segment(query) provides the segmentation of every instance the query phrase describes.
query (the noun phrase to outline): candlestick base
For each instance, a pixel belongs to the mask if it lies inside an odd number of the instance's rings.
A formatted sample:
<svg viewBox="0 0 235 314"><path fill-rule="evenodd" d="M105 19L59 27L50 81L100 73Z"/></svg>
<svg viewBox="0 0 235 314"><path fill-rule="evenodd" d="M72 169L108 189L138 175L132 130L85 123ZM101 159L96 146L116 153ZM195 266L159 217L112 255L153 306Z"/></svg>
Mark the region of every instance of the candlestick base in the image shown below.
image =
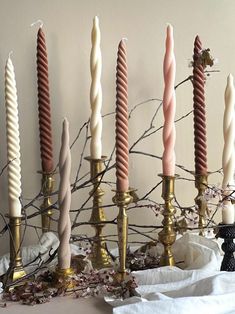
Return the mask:
<svg viewBox="0 0 235 314"><path fill-rule="evenodd" d="M172 246L176 239L176 235L173 218L176 211L172 203L173 198L174 200L174 188L175 178L179 177L178 175L172 176L168 176L160 174L159 176L162 178L162 197L165 202L163 213L164 218L162 222L164 228L159 233L159 239L161 243L162 243L164 247L164 251L161 257L160 261L160 265L165 266L174 266L175 262L174 257L172 251Z"/></svg>
<svg viewBox="0 0 235 314"><path fill-rule="evenodd" d="M51 217L53 214L53 212L51 208L52 204L51 199L51 195L53 191L54 187L55 181L53 177L54 173L47 173L40 171L37 172L41 174L42 174L41 187L42 192L43 196L43 202L41 206L40 207L42 215L41 213L42 232L44 233L50 231L51 223Z"/></svg>
<svg viewBox="0 0 235 314"><path fill-rule="evenodd" d="M119 267L118 274L115 278L120 282L125 280L126 274L126 259L127 249L128 227L128 217L126 213L127 206L133 201L133 199L131 195L131 190L124 192L116 191L116 195L113 197L113 201L119 208L119 213L117 217L118 240L119 258Z"/></svg>
<svg viewBox="0 0 235 314"><path fill-rule="evenodd" d="M194 174L195 178L195 186L198 190L198 194L195 199L195 202L197 206L197 210L199 219L198 224L199 231L199 235L204 236L205 236L206 218L206 213L208 213L207 200L206 202L205 195L205 191L207 188L208 183L207 178L208 178L208 174L202 175Z"/></svg>
<svg viewBox="0 0 235 314"><path fill-rule="evenodd" d="M91 157L85 157L85 161L86 160L90 162L90 172L91 180L93 184L93 188L90 194L93 198L93 206L91 216L89 221L92 225L95 230L95 235L91 250L90 258L93 268L99 269L104 268L111 267L112 261L110 256L106 248L106 243L103 236L102 232L105 225L106 218L105 217L104 211L102 207L102 198L105 193L101 188L100 185L102 174L104 162L107 158L106 156L103 156L99 159L95 159Z"/></svg>
<svg viewBox="0 0 235 314"><path fill-rule="evenodd" d="M9 217L8 215L9 220L10 242L10 260L9 267L5 275L4 274L3 284L5 288L5 289L10 290L14 288L17 284L22 284L22 282L17 282L26 275L26 273L23 267L21 255L21 217ZM16 285L13 284L16 282Z"/></svg>
<svg viewBox="0 0 235 314"><path fill-rule="evenodd" d="M223 271L235 271L235 260L234 256L235 248L235 244L232 239L235 239L235 224L231 224L225 225L221 223L219 225L218 237L223 238L225 242L221 245L222 249L225 253L221 266L220 270Z"/></svg>

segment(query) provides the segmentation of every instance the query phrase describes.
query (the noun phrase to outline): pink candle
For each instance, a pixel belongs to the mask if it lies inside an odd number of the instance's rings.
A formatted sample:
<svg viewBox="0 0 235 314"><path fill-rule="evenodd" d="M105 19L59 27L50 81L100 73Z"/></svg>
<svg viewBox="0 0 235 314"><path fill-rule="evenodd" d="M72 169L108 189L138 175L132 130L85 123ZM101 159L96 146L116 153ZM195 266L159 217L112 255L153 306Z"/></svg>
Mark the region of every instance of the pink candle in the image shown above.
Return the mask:
<svg viewBox="0 0 235 314"><path fill-rule="evenodd" d="M117 191L125 192L129 189L128 170L129 155L128 142L128 95L127 88L128 90L127 75L126 47L124 40L121 40L118 47L118 53L116 75L116 175L117 179L116 184Z"/></svg>
<svg viewBox="0 0 235 314"><path fill-rule="evenodd" d="M162 159L163 171L163 175L170 176L174 176L175 172L175 152L174 150L176 134L174 121L175 115L176 106L175 89L174 89L176 68L174 52L173 50L174 46L173 33L173 29L171 25L168 25L167 27L166 48L163 71L164 75L164 81L165 85L163 97L163 107L164 119L163 136L163 140L164 150Z"/></svg>

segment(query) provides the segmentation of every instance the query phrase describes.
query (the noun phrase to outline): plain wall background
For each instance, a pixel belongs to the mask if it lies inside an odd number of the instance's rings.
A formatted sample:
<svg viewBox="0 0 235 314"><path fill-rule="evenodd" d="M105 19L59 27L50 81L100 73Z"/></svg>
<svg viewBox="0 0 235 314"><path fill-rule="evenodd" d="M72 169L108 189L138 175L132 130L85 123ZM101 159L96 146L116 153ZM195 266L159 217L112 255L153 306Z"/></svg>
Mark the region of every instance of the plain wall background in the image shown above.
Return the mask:
<svg viewBox="0 0 235 314"><path fill-rule="evenodd" d="M129 104L130 108L142 101L152 98L162 98L163 90L163 81L162 68L165 46L166 23L170 22L174 28L175 52L177 65L176 84L193 72L189 65L192 55L194 38L198 33L205 48L210 48L212 55L220 61L213 69L221 72L213 74L206 82L206 91L208 154L209 171L213 171L221 167L221 160L223 143L222 124L226 78L229 73L235 74L235 1L231 0L121 0L117 1L111 0L40 0L0 0L0 163L0 169L6 164L6 141L4 91L4 68L9 51L13 51L12 60L15 66L18 94L22 163L22 185L24 204L39 191L41 177L37 172L40 168L36 74L36 42L37 26L30 27L31 23L39 19L43 20L47 43L49 67L54 153L55 165L58 160L62 122L64 115L69 119L71 141L75 138L81 126L90 117L89 91L90 87L90 72L89 61L90 57L92 20L95 15L99 15L101 34L101 44L103 64L102 73L103 105L102 114L115 111L115 75L117 46L122 37L128 37L127 43L129 76ZM152 158L130 155L130 184L138 189L139 196L143 194L159 181L157 174L161 172L161 161ZM194 166L193 141L193 128L192 115L176 125L177 133L176 152L177 162L192 170ZM130 145L147 128L152 114L159 102L153 102L141 107L134 113L129 126ZM189 81L177 90L177 119L192 109L192 87ZM176 187L177 198L183 206L191 206L196 193L193 182L179 181ZM103 119L103 153L108 156L112 151L114 140L114 116ZM153 136L135 148L162 156L161 131ZM146 224L158 223L152 210L142 208L130 213L130 222ZM7 179L5 171L0 178L0 209L3 214L7 211ZM84 138L83 135L72 150L73 169L71 179L73 183L78 165ZM72 209L78 208L87 196L89 189L73 195ZM33 228L27 228L24 244L32 244L37 242L37 234ZM6 252L9 246L7 235L0 237L0 253ZM114 218L117 213L114 207L106 210L108 219ZM161 202L161 189L157 189L150 197ZM113 193L106 187L105 203L110 203ZM74 234L82 232L93 232L89 226L74 230ZM218 184L221 180L221 176L210 176L210 183ZM155 124L158 128L162 123L162 113L159 113ZM104 233L115 233L117 229L110 227L104 229ZM90 169L88 163L84 161L82 175ZM81 220L88 220L90 213L81 215ZM115 181L114 171L106 178ZM39 217L32 222L40 225ZM183 177L186 173L177 170ZM89 155L88 148L85 155ZM56 179L58 185L58 175Z"/></svg>

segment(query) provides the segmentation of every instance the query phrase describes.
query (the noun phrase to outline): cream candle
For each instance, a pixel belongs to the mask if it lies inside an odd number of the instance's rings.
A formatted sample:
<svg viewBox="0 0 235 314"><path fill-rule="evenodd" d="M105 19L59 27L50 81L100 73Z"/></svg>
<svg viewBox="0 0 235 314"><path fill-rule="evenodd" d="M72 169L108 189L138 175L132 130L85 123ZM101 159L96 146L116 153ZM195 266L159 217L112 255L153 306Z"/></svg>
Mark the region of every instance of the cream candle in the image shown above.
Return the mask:
<svg viewBox="0 0 235 314"><path fill-rule="evenodd" d="M234 91L233 76L230 74L227 79L227 84L225 92L225 107L223 123L224 146L222 160L223 173L224 175L222 184L222 188L225 196L230 194L234 186L234 175L235 157L234 152L235 130L234 103L235 99L234 95ZM222 222L228 224L234 223L234 205L232 205L230 200L224 200L224 207L222 211Z"/></svg>
<svg viewBox="0 0 235 314"><path fill-rule="evenodd" d="M58 265L60 269L66 269L70 268L71 255L70 246L69 242L71 233L71 223L69 215L71 202L70 176L71 170L71 156L69 142L69 126L66 118L63 123L63 129L62 134L60 155L59 162L60 177L59 194L59 206L60 214L58 224L58 231L60 243L58 250Z"/></svg>
<svg viewBox="0 0 235 314"><path fill-rule="evenodd" d="M8 169L8 189L9 209L9 213L10 217L21 217L21 204L20 200L21 192L21 172L20 149L19 127L18 112L17 93L15 77L14 68L9 54L6 64L5 71L5 94L6 116L7 147Z"/></svg>
<svg viewBox="0 0 235 314"><path fill-rule="evenodd" d="M163 140L164 150L162 158L163 171L163 175L174 176L175 172L175 152L174 150L176 134L174 120L175 116L176 104L175 91L174 87L175 81L176 64L175 61L174 50L173 29L171 25L168 25L167 27L166 48L163 68L165 88L164 87L163 102L164 123L163 130Z"/></svg>
<svg viewBox="0 0 235 314"><path fill-rule="evenodd" d="M102 154L102 145L101 141L102 129L102 118L101 114L102 100L101 77L102 63L100 45L100 36L99 21L97 16L95 16L93 22L92 34L91 38L92 42L92 46L90 58L91 84L90 91L91 116L90 121L91 142L90 145L90 154L92 158L96 159L100 159Z"/></svg>

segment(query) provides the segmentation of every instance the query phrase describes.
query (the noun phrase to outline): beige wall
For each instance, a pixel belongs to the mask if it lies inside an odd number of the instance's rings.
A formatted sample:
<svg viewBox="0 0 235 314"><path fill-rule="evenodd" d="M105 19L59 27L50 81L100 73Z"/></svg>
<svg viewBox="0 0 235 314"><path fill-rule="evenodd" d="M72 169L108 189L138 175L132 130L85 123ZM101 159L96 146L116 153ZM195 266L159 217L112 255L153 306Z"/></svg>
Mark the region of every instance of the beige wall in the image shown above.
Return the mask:
<svg viewBox="0 0 235 314"><path fill-rule="evenodd" d="M40 167L39 153L35 46L37 27L30 28L30 24L39 19L44 20L44 30L46 34L49 63L54 149L55 161L57 161L60 145L61 122L65 115L69 119L71 139L74 139L80 127L90 114L89 101L90 76L89 59L91 45L90 34L94 15L99 15L102 40L103 69L102 74L103 100L103 114L115 109L115 69L117 45L122 37L128 37L129 95L130 108L144 100L156 97L161 99L163 91L162 63L164 54L164 44L166 23L170 22L174 26L175 48L177 67L176 83L182 80L191 73L192 69L188 67L192 55L194 36L199 34L205 48L209 47L219 62L214 69L221 70L209 78L206 85L208 133L208 164L211 171L221 167L222 135L223 96L228 72L235 74L235 1L231 0L125 0L86 0L40 0L0 0L0 169L6 164L4 88L4 67L9 51L13 50L12 60L15 66L19 103L22 163L22 181L23 195L25 199L32 198L40 189L40 176L36 172ZM161 162L147 157L130 156L130 181L132 186L137 187L141 196L158 181L157 174L161 172ZM177 141L176 146L177 162L193 170L193 139L192 116L177 124ZM152 102L137 110L130 122L130 143L134 141L148 125L149 120L157 103ZM177 91L177 118L192 109L192 83L187 83ZM103 153L109 155L113 147L114 135L114 122L113 117L103 120ZM177 197L183 206L191 205L196 192L192 183L183 181L177 184ZM130 214L130 222L151 224L156 220L152 210L141 208ZM137 147L138 149L162 155L161 132L157 134ZM1 213L7 212L7 189L6 172L0 178ZM72 180L77 168L83 142L83 137L72 150L73 168ZM79 192L77 196L73 196L73 209L78 209L88 192ZM25 243L34 243L38 237L33 229L28 229ZM8 243L6 235L0 239L0 253L7 251ZM158 189L151 197L157 201L162 200ZM115 217L116 213L113 208L106 211L109 218ZM106 202L110 202L113 194L107 187ZM156 128L162 124L162 113L156 120ZM221 181L219 177L212 176L210 182L217 183ZM84 162L82 173L88 172L88 164ZM114 181L114 172L107 178ZM84 232L92 229L87 227L80 230ZM82 217L87 221L89 214ZM109 228L109 232L117 232L113 229ZM34 222L39 224L39 219Z"/></svg>

